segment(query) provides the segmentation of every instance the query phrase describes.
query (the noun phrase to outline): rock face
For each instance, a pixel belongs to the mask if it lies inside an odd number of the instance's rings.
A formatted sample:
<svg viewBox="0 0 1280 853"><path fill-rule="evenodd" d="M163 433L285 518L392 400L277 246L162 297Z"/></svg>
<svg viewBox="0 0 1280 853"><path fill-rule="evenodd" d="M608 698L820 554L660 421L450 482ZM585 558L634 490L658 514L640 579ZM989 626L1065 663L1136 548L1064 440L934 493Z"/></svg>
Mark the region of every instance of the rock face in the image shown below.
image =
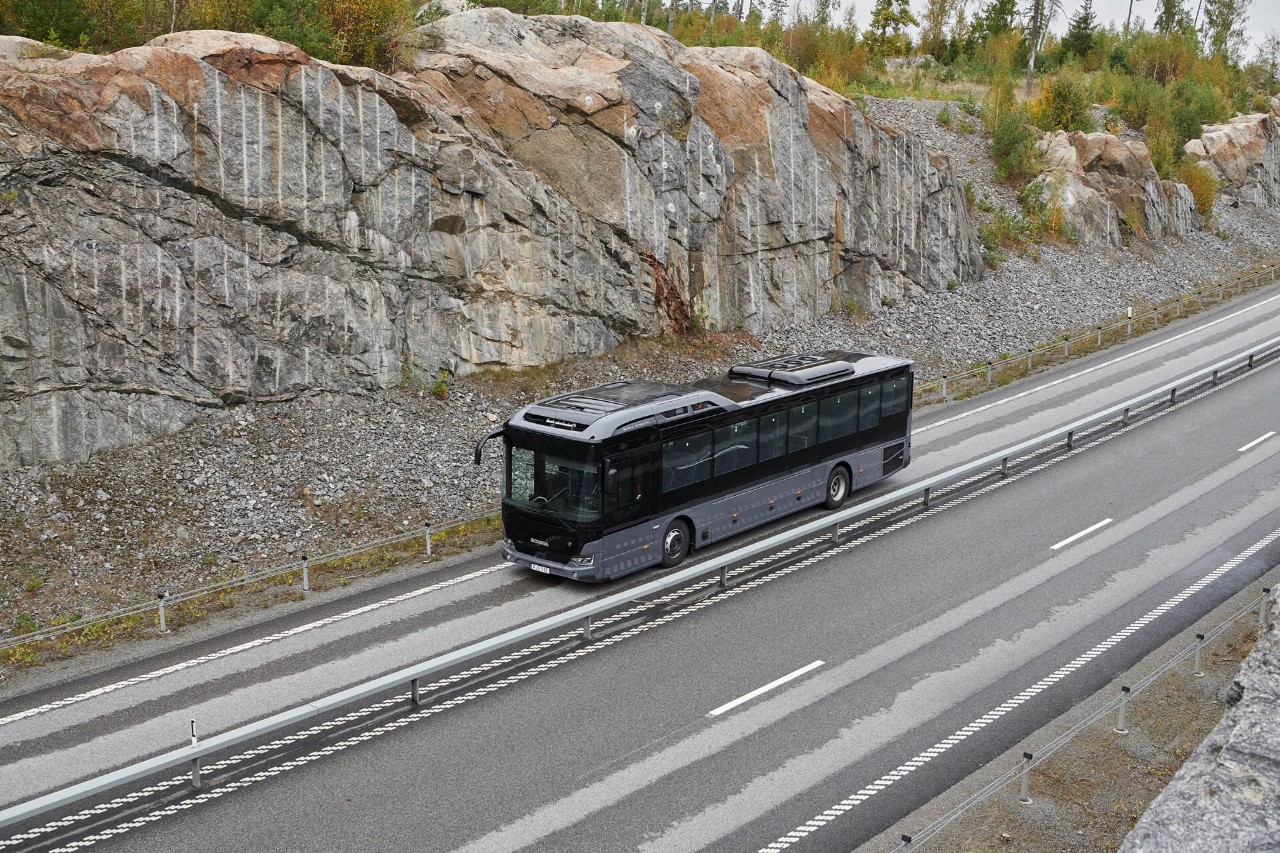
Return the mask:
<svg viewBox="0 0 1280 853"><path fill-rule="evenodd" d="M1261 635L1242 665L1238 680L1241 696L1206 739L1195 750L1156 800L1150 805L1121 846L1121 853L1216 853L1228 850L1274 850L1280 831L1280 711L1280 630L1274 618L1268 631ZM1280 593L1272 593L1274 606Z"/></svg>
<svg viewBox="0 0 1280 853"><path fill-rule="evenodd" d="M1151 162L1149 151L1143 142L1122 140L1111 134L1056 131L1043 135L1037 146L1048 168L1035 180L1043 189L1045 200L1059 205L1068 224L1081 242L1121 246L1122 226L1136 237L1155 240L1170 236L1182 236L1203 226L1190 191L1185 185L1160 179Z"/></svg>
<svg viewBox="0 0 1280 853"><path fill-rule="evenodd" d="M1248 203L1264 206L1280 206L1280 126L1274 116L1267 114L1255 114L1235 117L1225 124L1204 127L1200 139L1189 140L1184 147L1187 154L1212 168L1220 182L1220 191Z"/></svg>
<svg viewBox="0 0 1280 853"><path fill-rule="evenodd" d="M177 33L109 56L60 55L9 40L0 56L0 467L71 459L180 428L199 408L286 398L316 390L357 393L490 365L524 366L607 351L625 334L651 335L700 325L762 332L856 299L863 308L981 276L980 247L947 161L905 133L875 126L843 99L753 49L686 49L654 29L560 17L523 18L498 9L477 9L438 21L410 71L394 76L324 63L266 37L216 32Z"/></svg>

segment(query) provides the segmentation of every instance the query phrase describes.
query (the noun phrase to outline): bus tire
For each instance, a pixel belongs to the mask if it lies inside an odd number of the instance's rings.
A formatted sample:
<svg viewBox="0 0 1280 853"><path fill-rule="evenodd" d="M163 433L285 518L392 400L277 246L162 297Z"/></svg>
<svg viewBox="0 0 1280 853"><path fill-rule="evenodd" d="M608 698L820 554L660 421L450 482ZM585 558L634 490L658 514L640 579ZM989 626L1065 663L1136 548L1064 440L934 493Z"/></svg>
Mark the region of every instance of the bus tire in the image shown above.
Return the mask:
<svg viewBox="0 0 1280 853"><path fill-rule="evenodd" d="M689 552L690 536L689 525L682 519L674 519L667 527L663 534L661 542L662 556L662 565L667 568L674 568L682 562Z"/></svg>
<svg viewBox="0 0 1280 853"><path fill-rule="evenodd" d="M843 505L850 493L850 472L844 465L837 465L832 470L827 479L825 494L826 495L825 504L828 509L834 510L839 508Z"/></svg>

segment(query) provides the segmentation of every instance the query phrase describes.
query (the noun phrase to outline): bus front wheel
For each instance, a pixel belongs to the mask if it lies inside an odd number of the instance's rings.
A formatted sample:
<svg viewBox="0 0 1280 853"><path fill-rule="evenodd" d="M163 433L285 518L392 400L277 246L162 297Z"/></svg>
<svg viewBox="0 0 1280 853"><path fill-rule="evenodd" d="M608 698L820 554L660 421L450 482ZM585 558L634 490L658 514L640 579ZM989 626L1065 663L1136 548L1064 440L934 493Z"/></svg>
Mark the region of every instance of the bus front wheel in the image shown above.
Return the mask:
<svg viewBox="0 0 1280 853"><path fill-rule="evenodd" d="M662 566L669 568L676 567L682 562L689 550L689 527L682 519L675 519L667 527L662 538Z"/></svg>
<svg viewBox="0 0 1280 853"><path fill-rule="evenodd" d="M826 487L826 507L833 510L837 509L843 505L850 492L850 475L848 469L840 464L833 468L828 477Z"/></svg>

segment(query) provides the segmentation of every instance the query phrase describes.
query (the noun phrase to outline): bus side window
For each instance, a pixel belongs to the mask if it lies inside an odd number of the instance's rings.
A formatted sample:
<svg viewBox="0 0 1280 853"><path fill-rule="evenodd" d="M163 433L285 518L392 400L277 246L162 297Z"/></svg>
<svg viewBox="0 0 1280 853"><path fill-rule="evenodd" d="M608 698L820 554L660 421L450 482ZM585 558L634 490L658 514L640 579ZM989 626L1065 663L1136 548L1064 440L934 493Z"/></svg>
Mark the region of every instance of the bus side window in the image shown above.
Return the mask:
<svg viewBox="0 0 1280 853"><path fill-rule="evenodd" d="M812 447L815 443L817 431L817 406L815 402L794 407L789 410L788 453L795 452Z"/></svg>
<svg viewBox="0 0 1280 853"><path fill-rule="evenodd" d="M860 401L858 423L859 428L858 439L858 445L863 446L874 444L878 441L878 428L880 420L881 404L880 384L875 384L861 389L859 393Z"/></svg>
<svg viewBox="0 0 1280 853"><path fill-rule="evenodd" d="M671 491L689 486L707 479L711 476L712 464L712 434L710 430L663 444L663 492Z"/></svg>
<svg viewBox="0 0 1280 853"><path fill-rule="evenodd" d="M818 441L822 443L846 436L854 432L856 428L856 417L857 391L825 397L819 403L819 430Z"/></svg>
<svg viewBox="0 0 1280 853"><path fill-rule="evenodd" d="M759 461L764 462L782 456L785 452L786 420L786 412L779 412L762 416L759 420Z"/></svg>
<svg viewBox="0 0 1280 853"><path fill-rule="evenodd" d="M715 454L714 473L717 477L756 463L756 420L751 419L715 429Z"/></svg>
<svg viewBox="0 0 1280 853"><path fill-rule="evenodd" d="M908 421L910 377L900 377L885 382L883 387L880 428L880 442L895 440L906 434Z"/></svg>

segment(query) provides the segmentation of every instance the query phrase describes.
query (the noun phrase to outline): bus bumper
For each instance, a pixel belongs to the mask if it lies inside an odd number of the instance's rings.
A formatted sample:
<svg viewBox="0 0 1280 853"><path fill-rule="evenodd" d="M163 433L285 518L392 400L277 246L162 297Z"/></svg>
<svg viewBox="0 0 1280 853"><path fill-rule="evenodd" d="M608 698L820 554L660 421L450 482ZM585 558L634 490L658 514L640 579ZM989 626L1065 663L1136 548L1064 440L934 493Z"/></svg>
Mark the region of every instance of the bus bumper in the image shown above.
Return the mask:
<svg viewBox="0 0 1280 853"><path fill-rule="evenodd" d="M501 544L501 551L504 558L524 568L540 573L563 577L573 580L592 582L600 581L598 560L590 565L565 564L517 551L508 541L504 540Z"/></svg>

